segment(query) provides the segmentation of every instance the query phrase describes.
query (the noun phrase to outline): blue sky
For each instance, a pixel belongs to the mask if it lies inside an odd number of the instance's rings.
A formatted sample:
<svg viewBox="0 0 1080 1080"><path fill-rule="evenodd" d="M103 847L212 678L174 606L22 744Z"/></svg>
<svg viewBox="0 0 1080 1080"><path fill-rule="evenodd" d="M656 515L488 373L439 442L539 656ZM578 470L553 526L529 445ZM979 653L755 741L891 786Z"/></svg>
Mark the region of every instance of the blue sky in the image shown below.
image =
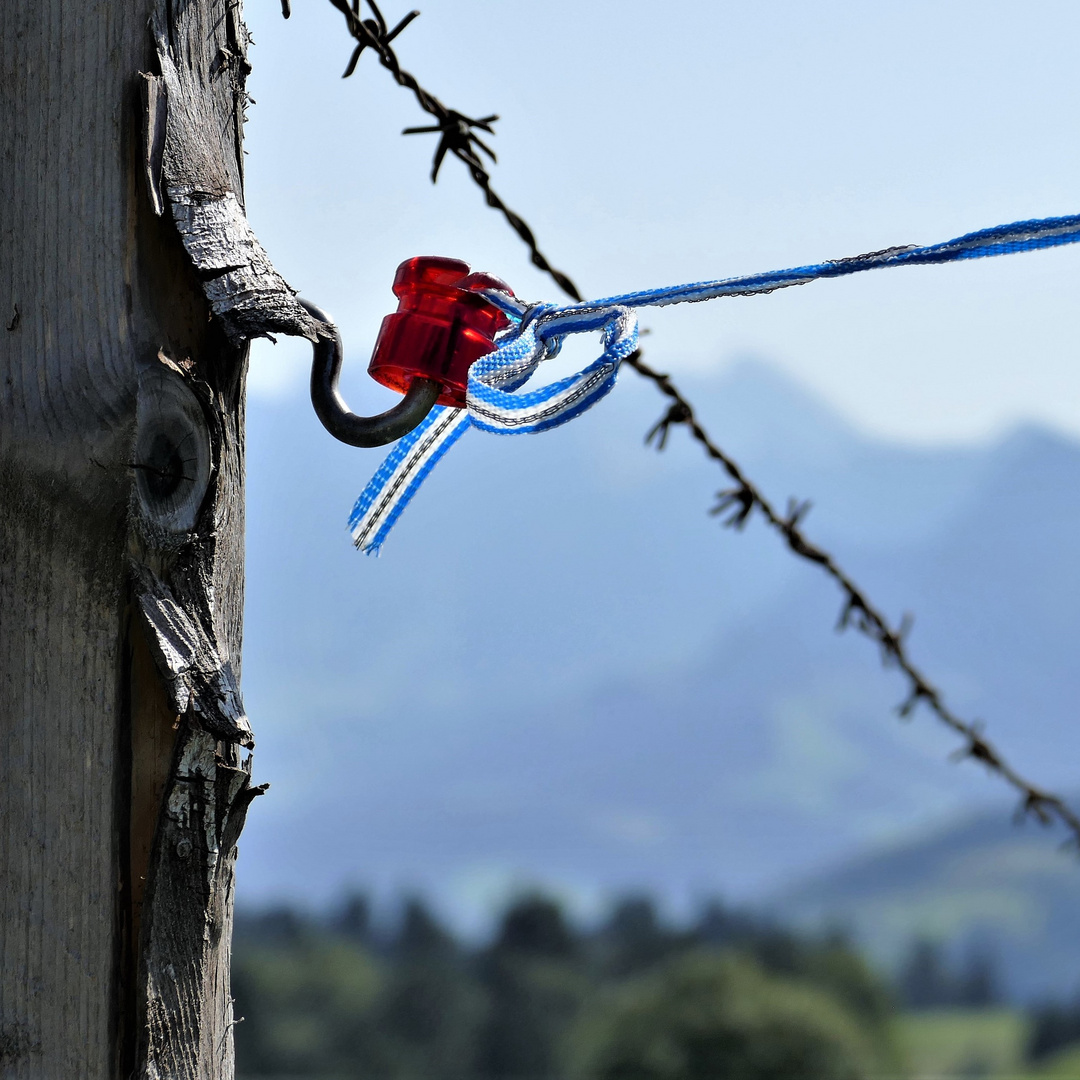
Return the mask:
<svg viewBox="0 0 1080 1080"><path fill-rule="evenodd" d="M1065 2L735 3L671 0L665 5L555 0L542 4L459 0L429 4L398 41L400 60L446 103L472 115L499 112L495 186L533 226L546 253L591 295L806 263L901 243L938 241L991 223L1080 211L1080 149L1077 142L1079 6ZM674 372L716 369L749 352L762 355L814 389L869 434L920 442L979 440L1025 418L1080 434L1080 349L1075 331L1080 250L1070 249L967 265L891 272L823 283L781 294L645 313L651 359ZM345 335L353 396L367 394L362 374L379 321L394 305L389 289L396 263L412 254L450 254L506 278L523 297L558 299L554 286L528 264L523 248L451 160L434 188L427 179L432 140L397 134L425 117L369 55L348 82L339 77L351 50L341 17L326 0L295 0L292 20L282 21L277 0L257 0L246 12L255 40L247 146L249 212L257 232L286 278L337 317ZM303 393L309 349L301 342L256 345L251 372L254 397Z"/></svg>
<svg viewBox="0 0 1080 1080"><path fill-rule="evenodd" d="M352 553L343 525L350 505L382 455L343 447L320 430L306 401L310 346L288 339L254 344L251 372L246 696L260 738L256 774L274 785L245 832L242 897L334 890L352 873L390 889L412 865L433 874L430 848L453 813L409 812L417 788L452 785L450 749L476 766L462 783L490 779L487 756L529 737L519 690L531 701L592 692L623 670L640 674L644 655L675 667L715 645L720 623L739 614L739 586L818 580L759 534L722 533L704 513L718 478L683 439L661 459L640 447L659 401L632 376L583 421L540 440L472 440L440 467L377 561ZM1076 43L1080 38L1080 5L1061 3L589 3L432 2L398 41L401 61L447 104L475 116L498 111L494 186L533 226L547 255L590 296L795 265L906 243L931 243L996 223L1080 211ZM642 313L648 359L692 384L710 426L781 504L791 489L817 500L811 532L838 524L841 561L865 556L863 526L896 530L896 506L927 503L928 470L873 469L875 438L921 444L972 443L1031 419L1080 436L1080 369L1076 330L1080 247L975 263L868 274L768 295ZM398 134L426 117L368 54L351 80L340 80L352 44L329 0L293 0L293 19L282 21L278 0L249 0L246 15L255 38L246 167L249 218L277 266L304 295L334 313L346 340L346 395L360 412L393 400L364 374L398 262L415 254L453 255L504 278L526 299L560 299L553 284L529 265L525 249L451 159L434 188L428 178L434 140ZM885 703L859 709L858 738L890 740L887 758L910 779L922 813L997 787L949 766L931 723L900 727L891 716L892 690L861 642L831 637L836 597L826 588L820 612L788 629L865 662L865 682ZM300 808L328 821L322 797L340 799L360 822L324 839L337 854L317 883L302 863L309 836ZM739 360L751 355L780 370L766 418L738 404ZM810 481L799 422L856 459ZM573 613L560 629L501 601L523 581L547 607ZM979 689L931 650L921 658L963 702ZM904 548L871 581L900 611ZM735 754L758 737L759 715L723 727L723 755ZM788 374L872 439L852 441L828 413L787 388ZM803 654L779 643L763 662L776 671L777 693L803 693L779 674ZM728 885L755 870L732 857L711 865ZM476 828L458 830L461 863L472 875ZM844 709L809 695L827 727ZM673 524L668 537L652 535L658 505ZM586 345L574 343L558 364L590 359ZM640 611L608 617L612 594ZM607 552L622 556L623 576L608 579ZM796 758L817 728L801 721ZM913 822L907 809L888 819L892 830ZM374 820L387 850L370 850ZM982 661L985 642L959 642ZM514 822L511 805L487 822ZM537 787L560 791L555 773ZM718 691L717 710L736 708Z"/></svg>

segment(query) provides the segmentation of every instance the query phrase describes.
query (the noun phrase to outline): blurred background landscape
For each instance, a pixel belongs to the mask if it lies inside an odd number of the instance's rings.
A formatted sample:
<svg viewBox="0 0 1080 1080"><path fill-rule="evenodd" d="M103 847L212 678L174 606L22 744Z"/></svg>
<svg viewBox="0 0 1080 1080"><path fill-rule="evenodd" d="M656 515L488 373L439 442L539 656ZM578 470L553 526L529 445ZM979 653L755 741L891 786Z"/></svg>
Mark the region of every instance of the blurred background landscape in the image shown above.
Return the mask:
<svg viewBox="0 0 1080 1080"><path fill-rule="evenodd" d="M375 560L351 550L344 518L382 456L333 443L306 401L307 345L286 341L253 349L248 428L248 585L243 690L257 732L256 778L273 786L253 807L240 847L235 980L240 1075L448 1077L1080 1076L1080 864L1060 833L1013 821L1014 802L925 715L896 718L904 687L860 637L834 632L841 597L754 522L736 534L707 513L725 479L676 428L662 454L642 445L664 402L629 370L606 402L567 428L521 441L470 433L436 470ZM1076 208L1080 153L1060 132L1075 122L1079 12L1065 3L916 3L884 12L849 3L757 7L675 2L659 23L647 5L549 4L543 10L472 1L431 7L399 40L402 60L456 108L502 112L495 186L534 226L545 250L591 294L801 263ZM791 495L814 501L806 525L894 619L914 612L911 651L960 714L980 719L1013 764L1043 785L1078 797L1080 392L1075 251L825 283L774 296L646 314L645 359L675 375L709 431L779 506ZM362 412L385 406L363 373L397 262L413 253L452 254L509 279L522 296L557 298L449 161L435 189L426 178L431 145L396 135L418 115L369 58L342 84L349 43L331 4L307 2L285 24L272 3L247 10L254 34L248 212L288 280L336 315L346 339L345 395Z"/></svg>
<svg viewBox="0 0 1080 1080"><path fill-rule="evenodd" d="M979 767L947 761L954 744L925 717L895 718L902 687L863 640L834 632L838 596L754 525L736 534L706 515L716 483L678 432L661 456L641 444L657 402L624 376L619 411L599 412L543 441L465 440L425 489L377 561L324 541L342 528L335 514L357 482L348 450L320 475L303 474L320 431L303 401L260 405L249 418L250 534L275 535L273 548L251 545L248 644L245 676L250 709L262 718L261 769L274 785L244 832L238 961L272 1002L279 976L305 1002L325 957L363 955L368 1034L388 1031L380 1016L404 971L401 896L421 897L455 977L481 980L437 992L484 1010L487 946L506 907L538 890L557 909L564 934L572 1001L545 1020L547 1055L557 1055L592 988L610 984L601 941L622 897L647 897L655 942L619 978L646 973L697 946L769 950L769 934L789 934L814 956L834 934L875 971L881 999L929 1007L993 1006L998 1050L986 1051L981 1011L946 1029L982 1069L1021 1062L1031 1036L1026 1010L1054 1001L1066 1009L1080 983L1080 869L1061 832L1013 822L1013 807ZM1070 644L1080 633L1074 550L1080 514L1080 443L1041 427L1022 427L984 445L928 450L866 439L766 363L748 360L692 391L745 466L775 491L815 492L814 528L891 609L920 612L912 646L932 661L965 714L994 717L993 733L1028 773L1067 789L1075 776L1077 671ZM444 1044L406 1050L363 1044L375 1057L356 1074L428 1075ZM699 929L716 905L769 927L764 939ZM342 935L340 914L349 897L363 897L363 932ZM534 1063L534 1071L495 1066L477 1075L555 1075ZM323 1011L306 1038L334 1047ZM371 611L380 612L377 636L364 638ZM908 1040L943 1038L915 1024ZM907 985L921 955L924 986ZM963 987L982 964L984 989ZM787 960L775 972L806 977Z"/></svg>

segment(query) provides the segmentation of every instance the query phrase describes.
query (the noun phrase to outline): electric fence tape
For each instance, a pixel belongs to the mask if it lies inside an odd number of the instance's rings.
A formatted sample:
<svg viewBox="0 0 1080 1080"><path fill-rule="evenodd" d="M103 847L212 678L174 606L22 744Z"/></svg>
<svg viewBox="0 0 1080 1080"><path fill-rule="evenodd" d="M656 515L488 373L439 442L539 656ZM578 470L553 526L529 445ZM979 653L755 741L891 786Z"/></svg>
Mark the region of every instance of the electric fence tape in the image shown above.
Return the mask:
<svg viewBox="0 0 1080 1080"><path fill-rule="evenodd" d="M1016 253L1080 242L1080 215L1013 223L975 232L937 245L896 247L853 257L748 276L636 292L564 306L525 303L506 293L491 291L485 294L508 314L513 324L499 335L496 349L470 366L465 408L436 407L416 429L402 438L385 459L357 501L348 521L355 546L368 553L376 553L410 500L442 456L471 427L499 434L537 433L564 424L594 405L613 388L621 362L636 349L638 330L633 308L699 302L721 297L755 295L831 277L896 266L935 264ZM599 331L604 351L596 361L575 374L539 388L518 392L544 361L556 355L567 335Z"/></svg>

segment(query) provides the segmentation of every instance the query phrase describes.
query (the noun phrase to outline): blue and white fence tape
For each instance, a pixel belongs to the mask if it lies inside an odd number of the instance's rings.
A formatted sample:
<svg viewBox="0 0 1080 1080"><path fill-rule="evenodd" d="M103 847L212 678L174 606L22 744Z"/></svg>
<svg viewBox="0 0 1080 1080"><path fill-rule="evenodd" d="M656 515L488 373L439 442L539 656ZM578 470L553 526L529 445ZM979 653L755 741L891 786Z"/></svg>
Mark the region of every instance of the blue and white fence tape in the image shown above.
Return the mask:
<svg viewBox="0 0 1080 1080"><path fill-rule="evenodd" d="M512 325L497 338L497 349L475 362L470 368L465 409L435 408L415 430L399 441L363 491L350 516L349 527L356 546L367 553L376 553L413 495L442 456L471 427L499 434L537 433L566 423L594 405L613 388L621 362L637 347L637 320L632 308L699 302L720 297L755 295L831 277L896 266L935 264L1016 253L1080 242L1080 214L997 226L934 245L899 247L792 269L642 291L564 306L544 304L528 305L507 294L492 291L485 294L511 317ZM567 335L599 331L604 351L598 359L578 373L536 389L520 391L542 362L556 355Z"/></svg>

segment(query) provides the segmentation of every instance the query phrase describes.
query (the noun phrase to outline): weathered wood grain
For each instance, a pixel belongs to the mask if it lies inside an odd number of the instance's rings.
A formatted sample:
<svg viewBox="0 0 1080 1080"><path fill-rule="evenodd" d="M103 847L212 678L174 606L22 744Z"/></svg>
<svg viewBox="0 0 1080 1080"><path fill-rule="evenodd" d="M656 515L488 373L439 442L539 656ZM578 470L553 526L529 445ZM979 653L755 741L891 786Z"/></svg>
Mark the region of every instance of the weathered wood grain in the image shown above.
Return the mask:
<svg viewBox="0 0 1080 1080"><path fill-rule="evenodd" d="M145 38L146 5L93 0L74 6L55 0L7 0L0 23L0 303L6 326L17 305L20 316L12 331L0 328L0 875L0 1075L15 1077L115 1077L119 1064L121 903L127 773L124 748L127 689L124 640L126 516L131 474L124 464L132 432L136 367L141 351L162 345L156 319L140 299L135 203L129 164L132 72L153 61L152 43Z"/></svg>
<svg viewBox="0 0 1080 1080"><path fill-rule="evenodd" d="M274 329L312 336L316 329L273 268L243 218L241 148L247 39L236 0L5 0L0 28L0 624L0 1075L22 1078L232 1077L232 1020L228 976L235 846L250 799L250 730L239 693L243 551L243 389L247 339ZM171 463L195 438L208 449L192 486Z"/></svg>
<svg viewBox="0 0 1080 1080"><path fill-rule="evenodd" d="M89 540L73 524L66 505L57 505L49 491L19 489L8 475L0 485L0 943L0 1075L7 1077L111 1077L115 1075L121 808L123 773L120 745L124 689L119 620L123 605L123 532L117 528L111 537L96 529Z"/></svg>

